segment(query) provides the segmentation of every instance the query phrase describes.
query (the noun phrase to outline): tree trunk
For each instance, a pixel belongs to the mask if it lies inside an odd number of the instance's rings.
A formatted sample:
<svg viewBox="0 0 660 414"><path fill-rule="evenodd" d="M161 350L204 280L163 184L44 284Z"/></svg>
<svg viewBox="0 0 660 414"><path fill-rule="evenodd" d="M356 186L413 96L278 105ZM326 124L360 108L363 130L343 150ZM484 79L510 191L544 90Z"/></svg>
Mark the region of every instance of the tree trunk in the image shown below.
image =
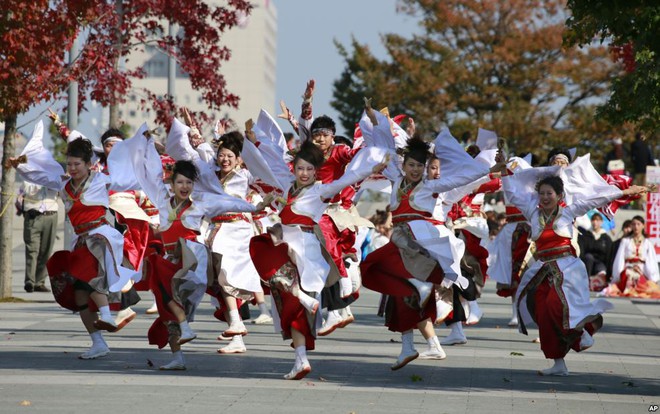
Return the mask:
<svg viewBox="0 0 660 414"><path fill-rule="evenodd" d="M2 174L1 185L2 191L0 199L0 298L12 297L12 242L13 220L14 210L12 205L14 201L15 183L15 172L14 168L5 168L5 164L7 160L15 155L15 139L17 120L17 115L9 115L4 119L5 123L5 133L3 141Z"/></svg>

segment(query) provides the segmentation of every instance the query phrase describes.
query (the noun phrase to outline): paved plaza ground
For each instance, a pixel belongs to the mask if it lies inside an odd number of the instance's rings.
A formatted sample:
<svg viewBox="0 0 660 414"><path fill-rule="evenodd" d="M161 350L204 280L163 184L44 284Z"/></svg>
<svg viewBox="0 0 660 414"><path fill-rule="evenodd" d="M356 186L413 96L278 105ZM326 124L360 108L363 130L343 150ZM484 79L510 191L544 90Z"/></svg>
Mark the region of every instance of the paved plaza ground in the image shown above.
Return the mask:
<svg viewBox="0 0 660 414"><path fill-rule="evenodd" d="M533 343L535 331L528 337L505 325L510 317L509 301L496 296L490 282L481 301L485 316L477 326L465 328L469 342L463 346L444 347L449 357L442 361L415 361L395 373L389 369L399 352L400 336L383 328L383 320L376 315L378 295L366 290L353 308L357 322L317 341L317 349L308 355L314 371L305 380L294 382L280 379L292 367L293 351L269 325L248 325L249 335L244 338L249 352L241 355L221 355L215 352L223 344L215 339L224 326L212 318L212 307L205 302L192 325L200 337L184 347L188 370L181 372L161 372L156 367L169 361L169 352L147 344L146 333L154 318L143 313L150 304L148 298L135 307L140 316L119 333L106 335L112 354L99 360L87 361L76 359L91 343L77 316L57 306L50 293L24 293L23 288L23 248L20 219L15 221L14 295L30 302L0 304L0 413L209 413L213 412L260 413L647 413L652 405L660 405L660 301L612 300L616 308L605 316L605 328L595 336L595 346L585 353L570 353L566 360L572 375L561 378L539 377L535 370L549 366L537 344ZM420 352L426 345L418 333L415 344ZM449 333L445 326L436 329L441 338Z"/></svg>

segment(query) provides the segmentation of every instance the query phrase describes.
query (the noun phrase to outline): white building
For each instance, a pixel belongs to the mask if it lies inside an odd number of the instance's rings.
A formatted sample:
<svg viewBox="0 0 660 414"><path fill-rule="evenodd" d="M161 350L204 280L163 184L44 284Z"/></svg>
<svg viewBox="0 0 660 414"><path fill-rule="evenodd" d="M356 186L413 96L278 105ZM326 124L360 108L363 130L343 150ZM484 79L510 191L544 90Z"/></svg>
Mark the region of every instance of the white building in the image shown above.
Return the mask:
<svg viewBox="0 0 660 414"><path fill-rule="evenodd" d="M261 107L274 114L276 102L276 79L277 15L274 3L269 0L252 0L253 11L246 21L224 33L221 39L222 44L231 50L231 59L223 64L219 69L226 81L227 90L240 97L238 109L224 108L222 113L209 114L208 107L198 92L192 89L190 82L186 75L178 70L175 82L175 101L177 105L186 107L192 111L204 112L217 118L229 117L234 120L242 130L245 121L251 118L256 119ZM134 80L133 89L126 102L120 109L119 119L136 129L143 121L153 123L153 116L139 109L140 91L144 87L159 95L165 95L167 91L167 75L168 57L152 48L146 50L143 56L132 54L129 59L129 64L133 66L144 66L147 73L147 78ZM202 130L205 136L209 136L211 125L203 125ZM214 6L223 4L223 0L208 0L209 5ZM107 118L101 123L107 126Z"/></svg>

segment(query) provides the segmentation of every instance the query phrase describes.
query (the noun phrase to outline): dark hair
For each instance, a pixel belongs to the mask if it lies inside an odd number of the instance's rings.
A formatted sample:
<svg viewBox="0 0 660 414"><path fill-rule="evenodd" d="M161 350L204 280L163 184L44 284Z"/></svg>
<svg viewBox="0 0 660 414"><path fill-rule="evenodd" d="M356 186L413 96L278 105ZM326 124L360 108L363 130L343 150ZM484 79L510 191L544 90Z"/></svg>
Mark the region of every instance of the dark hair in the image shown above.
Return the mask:
<svg viewBox="0 0 660 414"><path fill-rule="evenodd" d="M91 162L93 152L92 145L91 141L83 138L78 138L68 143L66 152L66 156L81 158L85 163Z"/></svg>
<svg viewBox="0 0 660 414"><path fill-rule="evenodd" d="M301 146L299 151L295 155L293 161L294 168L297 163L301 159L313 165L317 170L321 167L324 162L324 156L323 151L316 146L311 140L306 140Z"/></svg>
<svg viewBox="0 0 660 414"><path fill-rule="evenodd" d="M407 143L403 153L404 157L404 163L410 158L411 158L425 165L427 161L432 154L429 151L430 145L419 137L415 136L407 140Z"/></svg>
<svg viewBox="0 0 660 414"><path fill-rule="evenodd" d="M630 227L632 223L632 220L625 220L622 225L622 229L628 227Z"/></svg>
<svg viewBox="0 0 660 414"><path fill-rule="evenodd" d="M476 145L471 145L466 148L466 151L472 158L476 158L479 154L481 152L480 148Z"/></svg>
<svg viewBox="0 0 660 414"><path fill-rule="evenodd" d="M549 153L547 157L546 164L550 165L552 158L557 155L561 154L566 156L570 164L571 158L571 157L570 153L568 149L564 147L557 147L552 149Z"/></svg>
<svg viewBox="0 0 660 414"><path fill-rule="evenodd" d="M334 121L329 116L323 115L314 119L310 128L310 134L316 129L324 128L332 130L333 136L336 132L336 126Z"/></svg>
<svg viewBox="0 0 660 414"><path fill-rule="evenodd" d="M376 210L376 212L368 219L375 225L373 226L383 225L386 223L389 215L389 209L385 209L387 210Z"/></svg>
<svg viewBox="0 0 660 414"><path fill-rule="evenodd" d="M601 214L599 213L595 213L591 216L591 220L597 219L601 219L599 220L603 221L603 218Z"/></svg>
<svg viewBox="0 0 660 414"><path fill-rule="evenodd" d="M630 221L632 222L632 220L636 220L642 223L643 224L645 224L645 220L642 216L638 215L634 216Z"/></svg>
<svg viewBox="0 0 660 414"><path fill-rule="evenodd" d="M635 216L631 218L633 219L630 220L631 224L633 220L635 220L640 222L643 224L645 224L645 220L642 216L638 215ZM644 226L642 229L642 234L645 238L646 236L646 234ZM632 237L632 231L629 236Z"/></svg>
<svg viewBox="0 0 660 414"><path fill-rule="evenodd" d="M121 130L114 128L109 128L100 138L102 146L106 140L111 137L115 137L119 138L123 140L125 139L125 135L124 134Z"/></svg>
<svg viewBox="0 0 660 414"><path fill-rule="evenodd" d="M337 144L343 144L348 146L351 147L353 146L353 142L350 138L340 135L335 135L334 139L334 143Z"/></svg>
<svg viewBox="0 0 660 414"><path fill-rule="evenodd" d="M232 131L221 136L219 140L219 144L216 153L216 158L222 148L227 149L231 151L238 157L239 157L243 147L243 136L237 131Z"/></svg>
<svg viewBox="0 0 660 414"><path fill-rule="evenodd" d="M558 176L549 176L539 180L536 184L535 189L538 193L542 185L547 185L553 188L553 189L557 195L562 195L564 191L564 184L562 179Z"/></svg>
<svg viewBox="0 0 660 414"><path fill-rule="evenodd" d="M174 182L178 174L182 175L188 178L194 182L198 179L199 175L199 171L192 161L184 160L178 160L174 165L171 178L172 182Z"/></svg>

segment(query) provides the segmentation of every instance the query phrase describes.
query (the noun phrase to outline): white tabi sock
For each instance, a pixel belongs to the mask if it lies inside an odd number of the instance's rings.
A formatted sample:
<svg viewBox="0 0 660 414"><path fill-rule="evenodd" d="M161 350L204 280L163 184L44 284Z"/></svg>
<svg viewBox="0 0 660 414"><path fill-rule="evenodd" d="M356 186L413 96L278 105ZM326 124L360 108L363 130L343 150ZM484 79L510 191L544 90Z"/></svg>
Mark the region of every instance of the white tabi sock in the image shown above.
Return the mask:
<svg viewBox="0 0 660 414"><path fill-rule="evenodd" d="M464 336L463 328L462 326L462 322L454 322L454 323L450 325L451 330L451 334L455 334L453 333L459 334L462 336Z"/></svg>
<svg viewBox="0 0 660 414"><path fill-rule="evenodd" d="M182 332L191 331L191 329L188 322L185 320L181 322L179 322L179 325Z"/></svg>
<svg viewBox="0 0 660 414"><path fill-rule="evenodd" d="M427 342L430 348L437 348L438 346L439 341L437 338L437 336L434 336L427 339Z"/></svg>
<svg viewBox="0 0 660 414"><path fill-rule="evenodd" d="M301 367L309 364L306 353L306 345L302 345L295 348L296 360L296 367Z"/></svg>
<svg viewBox="0 0 660 414"><path fill-rule="evenodd" d="M229 312L230 324L240 323L241 321L240 315L238 310L232 310L230 311Z"/></svg>
<svg viewBox="0 0 660 414"><path fill-rule="evenodd" d="M112 316L111 315L110 309L108 305L104 306L100 306L99 309L100 318L106 320L113 320Z"/></svg>
<svg viewBox="0 0 660 414"><path fill-rule="evenodd" d="M104 339L101 331L97 331L90 333L90 335L92 342L92 347L102 346L107 346L107 345Z"/></svg>
<svg viewBox="0 0 660 414"><path fill-rule="evenodd" d="M185 362L183 354L181 350L174 352L172 352L173 358L173 360L178 362L182 364L185 364Z"/></svg>
<svg viewBox="0 0 660 414"><path fill-rule="evenodd" d="M259 302L258 307L261 315L262 314L268 315L269 313L266 303L265 302L264 303L260 303Z"/></svg>

